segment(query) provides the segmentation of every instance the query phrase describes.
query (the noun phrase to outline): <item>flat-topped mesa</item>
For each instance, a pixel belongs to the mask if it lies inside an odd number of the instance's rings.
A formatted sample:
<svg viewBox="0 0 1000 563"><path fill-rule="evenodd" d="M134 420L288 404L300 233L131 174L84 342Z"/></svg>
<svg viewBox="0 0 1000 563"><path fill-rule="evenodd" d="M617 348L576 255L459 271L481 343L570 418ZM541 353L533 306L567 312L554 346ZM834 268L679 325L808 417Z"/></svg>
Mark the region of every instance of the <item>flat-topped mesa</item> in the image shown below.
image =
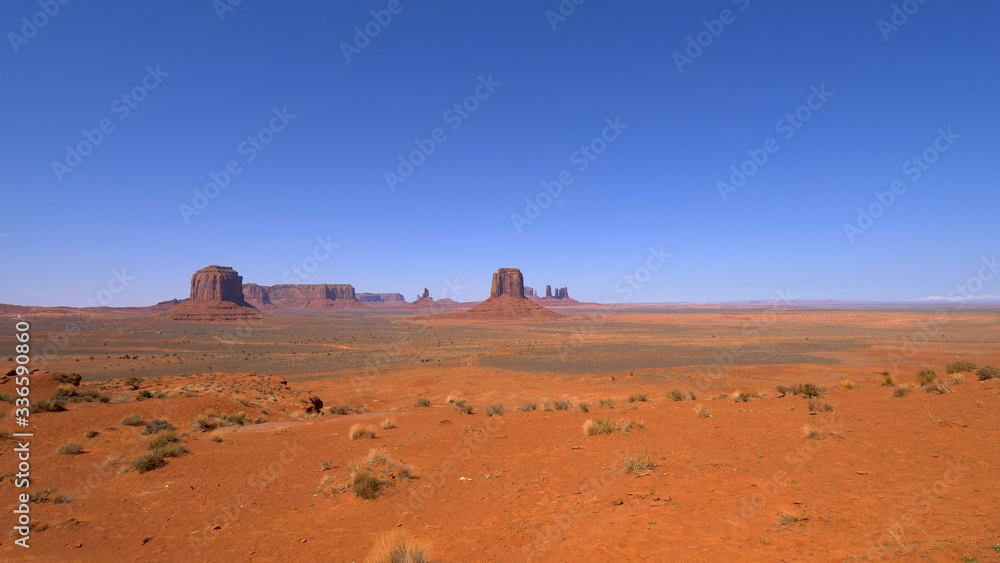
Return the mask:
<svg viewBox="0 0 1000 563"><path fill-rule="evenodd" d="M194 301L227 301L241 304L245 303L241 276L231 267L213 265L200 269L193 274L191 281L190 299Z"/></svg>
<svg viewBox="0 0 1000 563"><path fill-rule="evenodd" d="M524 290L526 298L527 297L532 297L536 296L535 290L531 287L525 286Z"/></svg>
<svg viewBox="0 0 1000 563"><path fill-rule="evenodd" d="M354 287L349 284L281 284L270 286L262 286L255 284L247 284L242 291L247 301L259 307L267 306L280 309L287 308L303 308L318 309L364 307L357 298Z"/></svg>
<svg viewBox="0 0 1000 563"><path fill-rule="evenodd" d="M406 304L405 297L399 293L356 293L356 298L359 302L366 303L393 303Z"/></svg>
<svg viewBox="0 0 1000 563"><path fill-rule="evenodd" d="M237 322L262 319L264 315L246 301L241 276L231 267L213 265L198 270L191 278L190 299L163 313L176 321L195 322Z"/></svg>
<svg viewBox="0 0 1000 563"><path fill-rule="evenodd" d="M520 299L524 299L524 289L523 276L519 269L515 268L500 268L497 272L493 274L491 292L491 298L496 298L505 295Z"/></svg>

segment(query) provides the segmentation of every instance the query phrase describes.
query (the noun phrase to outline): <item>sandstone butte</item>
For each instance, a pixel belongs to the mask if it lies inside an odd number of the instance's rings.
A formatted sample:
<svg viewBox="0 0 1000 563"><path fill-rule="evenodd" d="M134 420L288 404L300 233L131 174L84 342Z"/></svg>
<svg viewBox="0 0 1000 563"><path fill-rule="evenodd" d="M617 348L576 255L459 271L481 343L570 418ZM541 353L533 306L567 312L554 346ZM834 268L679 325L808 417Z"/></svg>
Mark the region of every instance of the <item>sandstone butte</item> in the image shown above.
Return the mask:
<svg viewBox="0 0 1000 563"><path fill-rule="evenodd" d="M163 313L174 320L192 322L225 322L259 320L263 318L263 313L248 303L244 298L242 277L231 267L213 265L201 269L194 273L191 279L190 299Z"/></svg>
<svg viewBox="0 0 1000 563"><path fill-rule="evenodd" d="M522 274L518 268L501 268L493 274L490 298L468 311L449 315L454 318L464 318L488 320L548 319L561 317L561 314L551 311L531 301L525 297L525 291Z"/></svg>

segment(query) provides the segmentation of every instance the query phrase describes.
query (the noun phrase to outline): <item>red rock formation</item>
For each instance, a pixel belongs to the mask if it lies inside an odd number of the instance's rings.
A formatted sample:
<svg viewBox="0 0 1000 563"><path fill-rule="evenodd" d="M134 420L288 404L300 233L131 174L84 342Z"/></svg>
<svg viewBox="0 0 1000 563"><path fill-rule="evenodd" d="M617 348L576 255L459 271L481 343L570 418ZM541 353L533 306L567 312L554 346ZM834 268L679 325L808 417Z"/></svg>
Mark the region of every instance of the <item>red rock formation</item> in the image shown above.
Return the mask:
<svg viewBox="0 0 1000 563"><path fill-rule="evenodd" d="M546 289L545 298L552 298L552 296L551 285L546 285Z"/></svg>
<svg viewBox="0 0 1000 563"><path fill-rule="evenodd" d="M527 297L532 297L536 296L535 290L531 287L525 286L524 290L526 298Z"/></svg>
<svg viewBox="0 0 1000 563"><path fill-rule="evenodd" d="M192 276L191 283L190 299L169 310L166 314L174 320L196 322L228 322L258 320L264 316L261 312L246 302L243 291L242 278L233 268L213 265L199 270Z"/></svg>
<svg viewBox="0 0 1000 563"><path fill-rule="evenodd" d="M465 312L441 315L446 318L476 319L485 320L503 320L546 319L557 318L561 315L538 305L524 297L523 277L518 268L501 268L493 275L491 293L489 298L470 310Z"/></svg>
<svg viewBox="0 0 1000 563"><path fill-rule="evenodd" d="M270 286L262 286L255 284L247 284L243 290L246 300L260 307L280 309L293 308L323 309L362 308L366 306L357 300L354 288L349 284L282 284Z"/></svg>
<svg viewBox="0 0 1000 563"><path fill-rule="evenodd" d="M563 299L568 298L568 291L567 287L556 288L554 297L557 299Z"/></svg>
<svg viewBox="0 0 1000 563"><path fill-rule="evenodd" d="M384 303L399 304L403 304L407 303L403 295L399 293L356 293L356 298L359 302L379 304Z"/></svg>
<svg viewBox="0 0 1000 563"><path fill-rule="evenodd" d="M520 299L524 299L524 291L523 276L518 268L500 268L497 273L493 273L491 292L491 299L505 295L511 296Z"/></svg>
<svg viewBox="0 0 1000 563"><path fill-rule="evenodd" d="M233 268L213 265L198 270L191 278L190 299L200 301L220 301L243 302L242 278Z"/></svg>
<svg viewBox="0 0 1000 563"><path fill-rule="evenodd" d="M425 287L420 295L418 295L417 299L429 298L429 290Z"/></svg>

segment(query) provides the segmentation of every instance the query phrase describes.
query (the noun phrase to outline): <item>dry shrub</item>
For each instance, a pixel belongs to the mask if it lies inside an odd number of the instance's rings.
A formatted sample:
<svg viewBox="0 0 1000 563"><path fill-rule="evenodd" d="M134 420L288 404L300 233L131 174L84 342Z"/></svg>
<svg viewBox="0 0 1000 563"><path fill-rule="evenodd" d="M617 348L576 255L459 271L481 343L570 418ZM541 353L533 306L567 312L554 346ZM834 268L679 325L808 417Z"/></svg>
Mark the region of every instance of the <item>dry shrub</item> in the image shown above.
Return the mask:
<svg viewBox="0 0 1000 563"><path fill-rule="evenodd" d="M893 390L892 397L896 398L900 398L904 397L908 395L910 391L910 389L906 387L897 387Z"/></svg>
<svg viewBox="0 0 1000 563"><path fill-rule="evenodd" d="M928 385L934 381L936 377L936 374L934 370L925 370L918 371L918 382L920 386L924 386Z"/></svg>
<svg viewBox="0 0 1000 563"><path fill-rule="evenodd" d="M881 372L882 380L882 386L895 386L896 384L894 377L888 372Z"/></svg>
<svg viewBox="0 0 1000 563"><path fill-rule="evenodd" d="M642 422L634 422L623 419L616 421L606 418L598 418L596 419L589 419L584 423L583 428L584 434L587 436L608 435L616 431L628 432L636 428L643 428Z"/></svg>
<svg viewBox="0 0 1000 563"><path fill-rule="evenodd" d="M853 380L845 380L840 383L840 384L843 389L847 391L854 390L857 386Z"/></svg>
<svg viewBox="0 0 1000 563"><path fill-rule="evenodd" d="M121 424L125 426L141 426L145 424L145 422L140 414L127 415L122 421Z"/></svg>
<svg viewBox="0 0 1000 563"><path fill-rule="evenodd" d="M78 455L83 453L84 449L82 445L78 443L68 443L59 447L56 451L57 454L70 455Z"/></svg>
<svg viewBox="0 0 1000 563"><path fill-rule="evenodd" d="M677 389L673 389L668 394L668 398L673 401L677 402L684 401L687 397L683 392Z"/></svg>
<svg viewBox="0 0 1000 563"><path fill-rule="evenodd" d="M828 412L832 412L836 409L830 403L814 401L811 398L808 402L808 408L810 412L815 414Z"/></svg>
<svg viewBox="0 0 1000 563"><path fill-rule="evenodd" d="M808 439L817 440L822 438L821 433L817 430L808 425L803 427L803 431L805 435Z"/></svg>
<svg viewBox="0 0 1000 563"><path fill-rule="evenodd" d="M396 428L397 426L394 419L390 418L382 420L381 427L384 430L388 430Z"/></svg>
<svg viewBox="0 0 1000 563"><path fill-rule="evenodd" d="M376 432L377 428L375 426L356 423L349 428L349 436L351 440L368 439L374 439L376 436Z"/></svg>
<svg viewBox="0 0 1000 563"><path fill-rule="evenodd" d="M585 402L580 402L577 407L579 411L585 413L589 413L590 407L589 403Z"/></svg>
<svg viewBox="0 0 1000 563"><path fill-rule="evenodd" d="M485 411L486 416L490 417L497 416L502 416L504 413L504 408L502 404L498 403L494 403L486 406Z"/></svg>
<svg viewBox="0 0 1000 563"><path fill-rule="evenodd" d="M928 393L935 392L939 394L943 394L950 393L953 391L949 384L944 381L934 381L923 387Z"/></svg>
<svg viewBox="0 0 1000 563"><path fill-rule="evenodd" d="M628 397L628 403L643 402L648 402L648 395L644 394L635 394Z"/></svg>
<svg viewBox="0 0 1000 563"><path fill-rule="evenodd" d="M518 407L514 409L523 412L535 411L537 408L537 403L527 402Z"/></svg>
<svg viewBox="0 0 1000 563"><path fill-rule="evenodd" d="M424 398L419 398L415 404L415 407L422 408L431 406L431 402L428 399Z"/></svg>
<svg viewBox="0 0 1000 563"><path fill-rule="evenodd" d="M984 381L994 379L1000 379L1000 370L992 366L985 366L978 369L976 373L979 381Z"/></svg>
<svg viewBox="0 0 1000 563"><path fill-rule="evenodd" d="M977 367L975 363L965 360L957 360L959 361L954 361L947 364L947 373L950 374L975 371Z"/></svg>
<svg viewBox="0 0 1000 563"><path fill-rule="evenodd" d="M402 530L398 529L389 532L380 537L373 547L365 561L367 563L428 563L426 544L416 541Z"/></svg>
<svg viewBox="0 0 1000 563"><path fill-rule="evenodd" d="M656 465L652 458L651 452L645 444L642 444L643 451L643 455L625 457L623 461L627 472L642 476L642 472L656 467Z"/></svg>
<svg viewBox="0 0 1000 563"><path fill-rule="evenodd" d="M613 409L616 408L614 401L609 398L604 398L606 399L600 399L598 403L599 407L605 407Z"/></svg>
<svg viewBox="0 0 1000 563"><path fill-rule="evenodd" d="M143 435L153 435L165 431L171 431L177 429L165 419L153 419L145 424L145 427L142 432Z"/></svg>
<svg viewBox="0 0 1000 563"><path fill-rule="evenodd" d="M561 400L554 402L554 409L558 411L564 411L569 410L572 405L570 401Z"/></svg>
<svg viewBox="0 0 1000 563"><path fill-rule="evenodd" d="M702 405L697 405L694 410L699 418L708 418L712 416Z"/></svg>

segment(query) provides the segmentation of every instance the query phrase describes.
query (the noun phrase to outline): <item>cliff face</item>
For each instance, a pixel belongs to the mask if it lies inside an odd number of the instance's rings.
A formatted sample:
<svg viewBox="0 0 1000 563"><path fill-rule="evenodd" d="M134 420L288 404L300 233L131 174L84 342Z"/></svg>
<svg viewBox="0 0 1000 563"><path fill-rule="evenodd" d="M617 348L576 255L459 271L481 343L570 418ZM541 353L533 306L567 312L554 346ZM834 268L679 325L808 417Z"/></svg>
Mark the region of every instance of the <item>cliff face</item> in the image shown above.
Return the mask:
<svg viewBox="0 0 1000 563"><path fill-rule="evenodd" d="M192 277L191 282L190 299L197 301L227 301L240 303L244 301L242 286L242 278L233 268L213 265L198 270Z"/></svg>
<svg viewBox="0 0 1000 563"><path fill-rule="evenodd" d="M238 322L263 319L263 314L245 301L242 278L233 268L213 265L199 270L192 276L191 283L190 299L164 313L174 320L189 322Z"/></svg>
<svg viewBox="0 0 1000 563"><path fill-rule="evenodd" d="M270 286L262 286L255 284L247 284L243 290L244 297L249 302L262 307L280 308L306 308L315 309L365 307L357 300L354 288L349 284L282 284Z"/></svg>
<svg viewBox="0 0 1000 563"><path fill-rule="evenodd" d="M520 299L524 299L524 289L523 276L519 269L515 268L500 268L497 273L493 273L491 292L491 299L505 295L511 296Z"/></svg>
<svg viewBox="0 0 1000 563"><path fill-rule="evenodd" d="M356 293L356 298L359 302L366 303L387 303L402 304L406 303L404 296L399 293Z"/></svg>

